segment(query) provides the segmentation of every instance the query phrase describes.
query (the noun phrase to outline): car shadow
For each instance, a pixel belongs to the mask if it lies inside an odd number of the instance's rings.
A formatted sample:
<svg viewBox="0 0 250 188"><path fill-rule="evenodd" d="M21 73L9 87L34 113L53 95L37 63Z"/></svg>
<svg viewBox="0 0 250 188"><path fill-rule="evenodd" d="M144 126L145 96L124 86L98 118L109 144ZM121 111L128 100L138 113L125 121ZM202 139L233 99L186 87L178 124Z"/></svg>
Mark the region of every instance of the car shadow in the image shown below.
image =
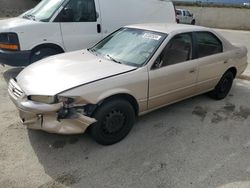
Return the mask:
<svg viewBox="0 0 250 188"><path fill-rule="evenodd" d="M243 85L237 84L233 92L234 94L230 94L227 99L220 101L214 101L203 95L191 98L169 106L162 108L139 118L131 132L125 139L115 145L107 146L102 146L96 143L90 138L89 134L65 136L54 134L50 134L40 131L28 130L28 137L35 153L46 174L51 177L51 180L41 185L39 188L68 186L71 187L100 187L100 185L107 187L118 185L117 180L122 177L129 183L131 179L135 181L135 185L140 185L140 177L148 178L152 180L155 186L159 180L162 185L168 185L168 181L175 181L177 176L184 178L183 182L190 182L197 187L202 187L202 183L207 183L212 177L214 182L217 180L210 168L216 168L216 171L221 177L225 171L224 166L231 166L231 161L241 162L230 153L235 153L240 152L241 147L237 140L237 135L230 131L229 125L227 123L233 114L237 115L237 108L231 108L236 101L239 102L238 98L243 92L245 97L250 90ZM243 181L248 179L239 176L232 178L228 175L223 182L218 182L214 187L230 182ZM222 113L222 109L224 114L228 119L218 119L215 113ZM238 126L242 124L242 118L237 121L231 120ZM210 156L219 152L216 160ZM247 131L247 126L241 128L242 132ZM239 169L232 168L232 174ZM225 154L229 162L224 162ZM173 169L183 169L177 173ZM164 179L158 179L162 174ZM242 140L247 139L242 136ZM218 163L220 165L217 170Z"/></svg>
<svg viewBox="0 0 250 188"><path fill-rule="evenodd" d="M15 78L24 68L19 67L17 68L11 68L7 70L3 73L3 76L6 82L8 83L11 78Z"/></svg>
<svg viewBox="0 0 250 188"><path fill-rule="evenodd" d="M152 150L156 152L157 148L150 148L156 146L159 139L163 141L163 146L167 152L170 149L166 143L169 142L173 145L174 140L178 137L180 132L185 132L185 127L181 129L182 119L175 119L175 125L166 123L166 118L172 116L176 109L180 108L180 106L184 107L183 109L189 108L187 105L199 103L199 99L211 100L204 96L198 96L157 110L151 113L138 118L130 134L123 140L115 145L107 146L100 145L93 141L88 133L77 135L64 135L50 134L42 131L28 130L29 141L35 153L46 174L50 176L52 180L40 186L42 188L56 186L72 186L81 187L87 183L93 177L95 177L106 171L105 178L108 178L116 168L125 168L126 165L131 166L128 164L124 164L120 166L121 160L125 161L130 160L130 155L136 158L141 156L134 156L138 151L142 151L146 152ZM98 187L98 182L88 187ZM164 138L162 139L162 134Z"/></svg>

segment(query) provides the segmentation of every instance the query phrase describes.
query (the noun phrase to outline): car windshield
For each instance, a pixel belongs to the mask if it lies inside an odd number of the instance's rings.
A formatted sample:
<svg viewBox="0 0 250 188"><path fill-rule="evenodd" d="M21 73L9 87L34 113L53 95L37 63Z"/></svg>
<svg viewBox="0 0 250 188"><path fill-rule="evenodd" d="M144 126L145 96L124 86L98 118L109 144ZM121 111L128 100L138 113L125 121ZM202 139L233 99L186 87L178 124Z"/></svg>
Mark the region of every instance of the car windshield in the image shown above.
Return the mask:
<svg viewBox="0 0 250 188"><path fill-rule="evenodd" d="M53 15L55 13L65 0L43 0L34 8L29 11L23 15L23 18L25 18L39 21L48 22Z"/></svg>
<svg viewBox="0 0 250 188"><path fill-rule="evenodd" d="M122 28L104 39L95 46L88 50L94 53L117 63L129 65L137 67L143 66L149 60L160 45L163 41L166 38L167 34L157 32L138 29L130 28Z"/></svg>

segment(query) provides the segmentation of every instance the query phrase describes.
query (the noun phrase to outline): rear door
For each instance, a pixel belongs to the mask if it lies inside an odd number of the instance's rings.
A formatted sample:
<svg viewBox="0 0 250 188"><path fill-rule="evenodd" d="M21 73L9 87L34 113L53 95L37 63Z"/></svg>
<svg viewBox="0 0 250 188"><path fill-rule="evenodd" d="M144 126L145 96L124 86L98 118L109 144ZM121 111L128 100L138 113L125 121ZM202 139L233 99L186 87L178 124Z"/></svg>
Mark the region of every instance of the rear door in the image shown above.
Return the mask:
<svg viewBox="0 0 250 188"><path fill-rule="evenodd" d="M193 60L193 46L192 33L187 33L183 34L179 34L172 38L156 61L153 67L149 72L149 93L148 108L153 109L186 98L195 94L196 92L196 84L198 68L196 60Z"/></svg>
<svg viewBox="0 0 250 188"><path fill-rule="evenodd" d="M227 69L228 65L227 54L223 53L223 46L221 41L213 33L205 31L206 32L194 32L196 49L196 56L198 64L198 73L197 88L198 92L203 92L207 90L210 90L214 88L218 81Z"/></svg>
<svg viewBox="0 0 250 188"><path fill-rule="evenodd" d="M102 39L101 22L100 16L99 5L97 0L69 0L62 11L59 15L61 18L60 24L61 26L61 31L65 49L68 51L78 50L80 49L87 48L93 45L101 39ZM65 12L69 15L70 19L64 19Z"/></svg>

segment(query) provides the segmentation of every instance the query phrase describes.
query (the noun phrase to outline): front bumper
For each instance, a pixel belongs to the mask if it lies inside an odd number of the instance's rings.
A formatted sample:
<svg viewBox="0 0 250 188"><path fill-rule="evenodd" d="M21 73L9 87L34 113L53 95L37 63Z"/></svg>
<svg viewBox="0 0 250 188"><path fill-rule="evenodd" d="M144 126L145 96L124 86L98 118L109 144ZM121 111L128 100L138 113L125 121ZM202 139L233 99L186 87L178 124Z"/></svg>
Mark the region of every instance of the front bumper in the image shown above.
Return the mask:
<svg viewBox="0 0 250 188"><path fill-rule="evenodd" d="M27 126L27 128L46 131L50 133L65 134L77 134L85 132L88 126L89 126L97 121L93 118L91 118L78 113L74 114L73 118L67 119L62 119L58 120L58 116L57 112L63 107L63 103L53 104L46 104L34 102L27 99L24 94L19 94L22 92L20 88L15 81L11 78L9 85L8 91L10 98L17 107L19 112L19 115L23 124Z"/></svg>
<svg viewBox="0 0 250 188"><path fill-rule="evenodd" d="M10 51L0 50L0 64L3 64L11 66L26 66L30 64L30 59L31 51Z"/></svg>

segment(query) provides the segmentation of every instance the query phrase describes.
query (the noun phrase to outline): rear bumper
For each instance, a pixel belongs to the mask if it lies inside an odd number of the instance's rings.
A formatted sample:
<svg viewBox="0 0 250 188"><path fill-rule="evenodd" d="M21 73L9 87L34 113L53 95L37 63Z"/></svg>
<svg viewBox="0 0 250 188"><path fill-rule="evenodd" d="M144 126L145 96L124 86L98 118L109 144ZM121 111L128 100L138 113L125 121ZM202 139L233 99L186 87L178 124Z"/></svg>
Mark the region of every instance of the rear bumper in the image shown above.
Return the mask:
<svg viewBox="0 0 250 188"><path fill-rule="evenodd" d="M14 93L16 89L20 90L20 88L14 80L12 79L10 82L8 90L9 96L18 109L20 118L23 124L27 126L27 128L46 131L50 133L65 134L77 134L85 132L88 126L96 122L96 120L87 116L82 115L77 113L72 116L74 118L64 119L58 119L58 111L63 108L63 103L51 104L47 104L34 102L29 100L23 95L19 97Z"/></svg>
<svg viewBox="0 0 250 188"><path fill-rule="evenodd" d="M0 50L0 64L2 64L12 66L26 66L30 64L30 57L31 51L8 51Z"/></svg>

